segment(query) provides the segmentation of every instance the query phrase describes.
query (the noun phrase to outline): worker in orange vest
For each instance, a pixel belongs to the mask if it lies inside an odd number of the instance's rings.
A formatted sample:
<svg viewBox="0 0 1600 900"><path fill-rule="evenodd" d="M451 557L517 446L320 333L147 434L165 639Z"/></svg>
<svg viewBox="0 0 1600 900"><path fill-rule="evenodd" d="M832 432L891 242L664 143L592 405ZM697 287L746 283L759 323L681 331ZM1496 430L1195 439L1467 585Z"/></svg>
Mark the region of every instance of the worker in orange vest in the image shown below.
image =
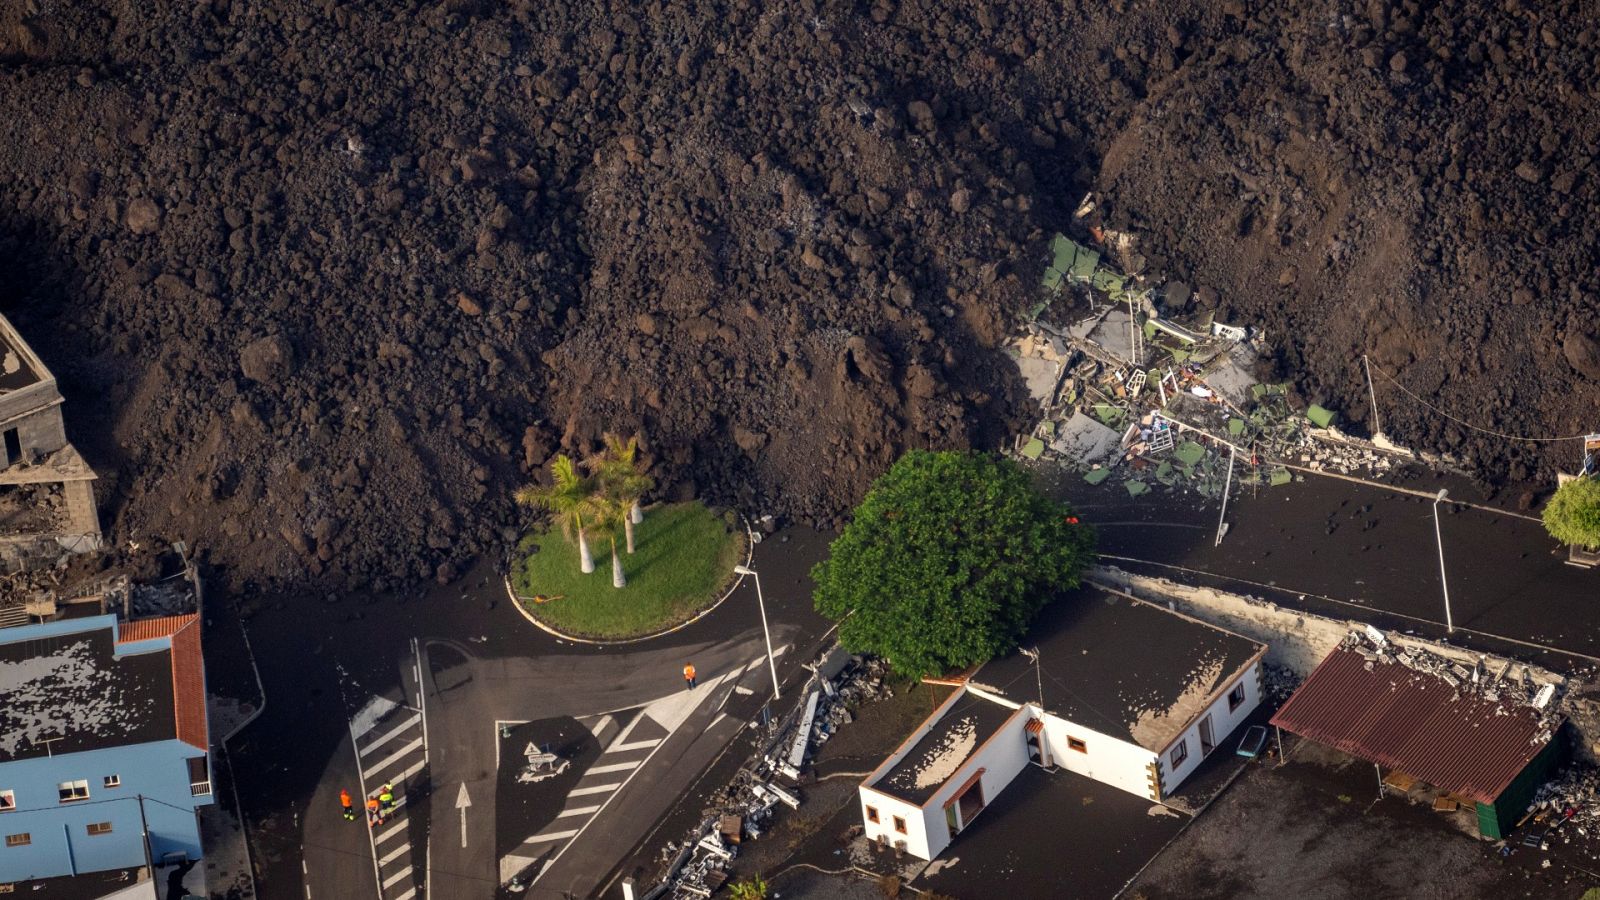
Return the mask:
<svg viewBox="0 0 1600 900"><path fill-rule="evenodd" d="M368 797L366 804L367 814L370 825L383 825L383 820L378 799L375 797Z"/></svg>
<svg viewBox="0 0 1600 900"><path fill-rule="evenodd" d="M341 789L339 796L344 819L351 821L355 820L355 813L351 796L347 789Z"/></svg>
<svg viewBox="0 0 1600 900"><path fill-rule="evenodd" d="M692 662L684 665L683 675L688 689L695 689L697 680L696 670Z"/></svg>

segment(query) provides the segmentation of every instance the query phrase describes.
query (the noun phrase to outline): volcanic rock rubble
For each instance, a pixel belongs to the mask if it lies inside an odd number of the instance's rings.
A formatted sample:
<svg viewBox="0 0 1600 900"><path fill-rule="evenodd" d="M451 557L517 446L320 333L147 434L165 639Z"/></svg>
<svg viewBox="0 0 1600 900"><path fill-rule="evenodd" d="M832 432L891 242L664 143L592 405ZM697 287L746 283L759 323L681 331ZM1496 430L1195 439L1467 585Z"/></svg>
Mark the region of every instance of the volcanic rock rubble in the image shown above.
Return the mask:
<svg viewBox="0 0 1600 900"><path fill-rule="evenodd" d="M1090 188L1103 198L1108 224L1137 236L1150 268L1193 283L1192 301L1271 334L1284 378L1359 424L1366 414L1356 357L1363 352L1427 397L1512 433L1570 432L1598 398L1593 147L1600 136L1595 26L1581 4L1185 3L908 2L676 3L83 2L1 1L0 13L0 303L61 379L115 539L185 537L241 584L383 589L456 574L473 555L505 546L524 519L508 499L557 449L585 453L604 430L641 434L662 491L832 525L907 446L999 446L1037 415L1001 349L1034 298L1047 242ZM1469 432L1398 402L1382 424L1396 441L1455 453L1495 479L1546 476L1559 457Z"/></svg>

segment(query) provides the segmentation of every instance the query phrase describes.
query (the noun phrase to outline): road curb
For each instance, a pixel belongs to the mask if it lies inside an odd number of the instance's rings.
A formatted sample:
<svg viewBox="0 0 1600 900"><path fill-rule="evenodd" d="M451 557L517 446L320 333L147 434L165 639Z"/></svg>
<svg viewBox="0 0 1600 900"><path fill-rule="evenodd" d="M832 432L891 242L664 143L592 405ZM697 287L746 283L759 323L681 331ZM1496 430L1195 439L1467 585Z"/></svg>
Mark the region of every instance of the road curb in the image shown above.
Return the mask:
<svg viewBox="0 0 1600 900"><path fill-rule="evenodd" d="M697 622L717 609L737 590L746 576L741 574L716 601L690 618L661 631L646 635L624 639L610 640L589 639L568 634L541 621L525 608L523 600L515 591L508 572L502 579L507 595L516 611L537 628L561 640L584 645L605 647L635 644L669 635ZM758 541L748 519L741 514L747 536L746 558L744 564L747 568L753 559L754 546Z"/></svg>

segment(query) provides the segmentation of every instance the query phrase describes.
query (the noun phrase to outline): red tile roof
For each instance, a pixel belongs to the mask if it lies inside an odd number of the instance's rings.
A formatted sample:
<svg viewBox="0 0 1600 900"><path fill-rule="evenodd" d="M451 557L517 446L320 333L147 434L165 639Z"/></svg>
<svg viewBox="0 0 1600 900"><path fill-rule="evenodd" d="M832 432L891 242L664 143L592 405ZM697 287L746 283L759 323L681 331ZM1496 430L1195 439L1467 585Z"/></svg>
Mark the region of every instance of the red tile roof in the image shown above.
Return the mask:
<svg viewBox="0 0 1600 900"><path fill-rule="evenodd" d="M200 636L201 626L197 616L190 616L191 621L173 634L171 658L174 689L176 732L178 739L204 751L208 749L207 715L201 640Z"/></svg>
<svg viewBox="0 0 1600 900"><path fill-rule="evenodd" d="M167 637L171 638L171 668L176 738L204 751L208 746L207 720L203 662L198 615L193 613L118 623L118 644Z"/></svg>
<svg viewBox="0 0 1600 900"><path fill-rule="evenodd" d="M1540 712L1519 704L1490 702L1472 693L1461 693L1437 676L1413 670L1397 662L1373 662L1369 672L1366 659L1355 650L1341 647L1330 654L1270 721L1276 726L1368 761L1407 773L1436 787L1490 805L1550 740L1555 730L1542 723Z"/></svg>
<svg viewBox="0 0 1600 900"><path fill-rule="evenodd" d="M118 643L124 643L169 637L197 618L196 614L185 614L151 618L132 621L120 622L117 629Z"/></svg>

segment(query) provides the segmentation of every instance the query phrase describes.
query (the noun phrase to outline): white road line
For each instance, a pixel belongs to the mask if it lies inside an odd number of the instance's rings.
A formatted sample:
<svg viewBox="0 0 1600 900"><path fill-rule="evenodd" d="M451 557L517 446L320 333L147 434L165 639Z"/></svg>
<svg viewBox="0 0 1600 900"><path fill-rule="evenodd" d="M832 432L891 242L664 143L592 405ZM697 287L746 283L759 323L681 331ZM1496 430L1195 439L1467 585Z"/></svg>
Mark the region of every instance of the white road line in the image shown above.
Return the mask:
<svg viewBox="0 0 1600 900"><path fill-rule="evenodd" d="M641 710L618 735L613 742L613 746L625 740L639 723L645 719L645 715Z"/></svg>
<svg viewBox="0 0 1600 900"><path fill-rule="evenodd" d="M714 728L724 720L728 718L726 714L719 712L707 728L708 731Z"/></svg>
<svg viewBox="0 0 1600 900"><path fill-rule="evenodd" d="M405 821L400 821L383 833L375 837L375 843L380 844L385 842L396 835L404 832L407 824Z"/></svg>
<svg viewBox="0 0 1600 900"><path fill-rule="evenodd" d="M414 886L407 890L404 894L398 896L393 900L408 900L416 896L416 890Z"/></svg>
<svg viewBox="0 0 1600 900"><path fill-rule="evenodd" d="M358 755L364 756L384 743L392 739L411 727L420 723L421 719L420 715L413 715L404 723L365 747L359 750Z"/></svg>
<svg viewBox="0 0 1600 900"><path fill-rule="evenodd" d="M530 844L556 841L566 839L578 834L579 829L574 829L566 831L536 835L526 839L522 844Z"/></svg>
<svg viewBox="0 0 1600 900"><path fill-rule="evenodd" d="M386 879L383 883L383 887L386 889L390 887L395 883L410 875L414 871L412 867L408 865Z"/></svg>
<svg viewBox="0 0 1600 900"><path fill-rule="evenodd" d="M622 782L575 789L568 794L569 797L573 797L601 793L608 793L622 786Z"/></svg>
<svg viewBox="0 0 1600 900"><path fill-rule="evenodd" d="M745 696L753 694L754 691L741 685L737 685L734 690L737 694Z"/></svg>
<svg viewBox="0 0 1600 900"><path fill-rule="evenodd" d="M379 860L379 867L384 866L398 858L403 854L409 851L410 847L409 842L391 851Z"/></svg>
<svg viewBox="0 0 1600 900"><path fill-rule="evenodd" d="M420 750L423 743L420 735L404 747L379 763L366 769L364 773L371 774L376 773L388 766L398 761L408 754Z"/></svg>
<svg viewBox="0 0 1600 900"><path fill-rule="evenodd" d="M641 741L624 744L614 745L606 751L608 754L624 752L634 750L651 748L661 743L663 739L653 739L651 740Z"/></svg>
<svg viewBox="0 0 1600 900"><path fill-rule="evenodd" d="M606 713L592 728L592 734L598 739L610 725L614 724L614 717Z"/></svg>
<svg viewBox="0 0 1600 900"><path fill-rule="evenodd" d="M603 804L591 806L567 809L558 814L558 818L588 814L596 812L602 808Z"/></svg>
<svg viewBox="0 0 1600 900"><path fill-rule="evenodd" d="M591 768L584 773L585 776L614 772L630 770L637 767L642 764L643 759L637 761L622 763L610 764Z"/></svg>

